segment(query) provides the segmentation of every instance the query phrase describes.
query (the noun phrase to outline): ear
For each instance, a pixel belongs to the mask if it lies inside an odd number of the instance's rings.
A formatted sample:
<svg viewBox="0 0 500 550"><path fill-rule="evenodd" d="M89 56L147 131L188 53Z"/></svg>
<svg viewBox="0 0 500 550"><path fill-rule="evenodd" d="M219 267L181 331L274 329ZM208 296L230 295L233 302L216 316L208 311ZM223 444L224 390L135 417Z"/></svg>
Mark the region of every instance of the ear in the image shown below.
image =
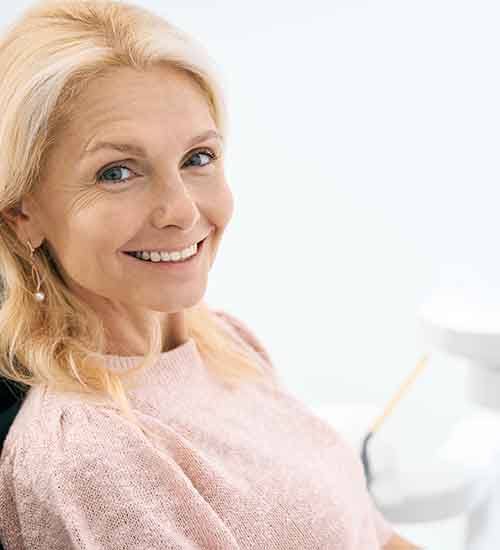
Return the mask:
<svg viewBox="0 0 500 550"><path fill-rule="evenodd" d="M16 234L19 240L26 245L28 238L35 249L43 242L44 237L40 230L36 219L34 215L36 204L30 197L25 197L17 204L1 212L2 219L9 225Z"/></svg>

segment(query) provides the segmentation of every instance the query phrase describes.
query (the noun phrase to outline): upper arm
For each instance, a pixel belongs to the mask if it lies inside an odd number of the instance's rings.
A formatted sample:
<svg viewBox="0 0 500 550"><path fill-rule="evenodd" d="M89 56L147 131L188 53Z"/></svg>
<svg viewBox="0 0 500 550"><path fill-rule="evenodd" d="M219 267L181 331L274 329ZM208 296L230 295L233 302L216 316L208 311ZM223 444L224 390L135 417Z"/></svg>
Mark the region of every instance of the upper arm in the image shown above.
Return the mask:
<svg viewBox="0 0 500 550"><path fill-rule="evenodd" d="M7 546L16 547L15 541L21 538L27 547L63 550L70 548L99 548L103 550L117 550L123 548L193 550L206 547L207 532L224 541L231 536L217 514L195 489L191 480L168 452L168 442L161 451L151 444L138 428L134 429L118 412L110 409L94 411L83 405L57 418L58 429L57 438L46 452L29 452L24 460L12 463L8 473L10 492L7 523L2 526Z"/></svg>

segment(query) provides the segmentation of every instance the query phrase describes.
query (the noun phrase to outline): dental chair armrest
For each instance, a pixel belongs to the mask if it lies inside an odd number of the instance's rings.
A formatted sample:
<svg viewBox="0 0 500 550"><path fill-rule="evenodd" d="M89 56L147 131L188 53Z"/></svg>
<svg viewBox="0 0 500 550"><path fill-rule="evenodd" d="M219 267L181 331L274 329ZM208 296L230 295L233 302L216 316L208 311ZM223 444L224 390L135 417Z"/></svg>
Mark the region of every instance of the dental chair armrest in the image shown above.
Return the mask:
<svg viewBox="0 0 500 550"><path fill-rule="evenodd" d="M369 452L374 477L370 490L377 507L388 520L396 523L405 522L409 523L428 522L458 516L471 510L487 497L493 480L500 474L500 415L486 411L478 411L466 415L453 426L446 441L424 461L420 462L416 467L406 467L402 464L393 446L379 432L370 443ZM363 403L345 403L341 404L323 404L312 407L313 412L332 426L359 453L362 441L374 420L381 412L381 407L375 404Z"/></svg>

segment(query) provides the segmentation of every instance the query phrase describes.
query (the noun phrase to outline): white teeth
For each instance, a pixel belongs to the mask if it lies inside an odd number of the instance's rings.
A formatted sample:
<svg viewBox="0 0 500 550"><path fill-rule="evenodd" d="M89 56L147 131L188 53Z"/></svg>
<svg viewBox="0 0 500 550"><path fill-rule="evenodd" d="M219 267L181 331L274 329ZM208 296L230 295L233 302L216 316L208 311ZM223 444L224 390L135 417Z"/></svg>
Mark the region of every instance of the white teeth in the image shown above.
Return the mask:
<svg viewBox="0 0 500 550"><path fill-rule="evenodd" d="M179 252L175 251L170 253L163 251L158 252L156 251L138 251L133 254L137 257L141 259L156 262L180 261L185 259L196 254L198 246L196 243L191 246Z"/></svg>
<svg viewBox="0 0 500 550"><path fill-rule="evenodd" d="M174 261L179 261L177 260L181 259L181 253L177 252L172 252L170 255L170 259Z"/></svg>

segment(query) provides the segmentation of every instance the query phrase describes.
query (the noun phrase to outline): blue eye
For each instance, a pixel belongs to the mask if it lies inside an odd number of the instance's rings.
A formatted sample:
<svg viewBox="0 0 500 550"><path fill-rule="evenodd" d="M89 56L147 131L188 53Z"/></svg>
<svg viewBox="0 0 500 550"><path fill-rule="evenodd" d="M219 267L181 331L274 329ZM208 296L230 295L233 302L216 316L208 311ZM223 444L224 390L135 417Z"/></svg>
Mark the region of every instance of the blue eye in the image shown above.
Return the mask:
<svg viewBox="0 0 500 550"><path fill-rule="evenodd" d="M210 158L212 160L204 164L195 164L195 166L201 167L205 166L210 163L217 158L216 156L211 150L207 149L203 149L203 150L196 151L193 155L191 155L190 159L194 158L199 155L203 155Z"/></svg>
<svg viewBox="0 0 500 550"><path fill-rule="evenodd" d="M104 181L104 183L108 183L112 181L117 181L119 182L123 181L127 181L128 179L123 180L119 178L119 171L122 170L127 170L131 173L131 170L125 166L121 165L115 165L111 167L104 170L98 177L98 181ZM114 174L116 176L109 180L103 179L106 173L109 173Z"/></svg>
<svg viewBox="0 0 500 550"><path fill-rule="evenodd" d="M126 166L119 164L106 168L98 172L96 179L99 182L105 183L118 182L118 183L127 181L132 178L121 179L119 174L121 170L125 170L135 174L131 169ZM203 149L194 152L189 158L188 160L196 158L200 158L203 156L210 158L209 162L196 162L190 166L196 168L202 168L210 164L219 157L214 152L209 149ZM105 174L111 174L113 179L104 179ZM189 167L188 163L183 165Z"/></svg>

